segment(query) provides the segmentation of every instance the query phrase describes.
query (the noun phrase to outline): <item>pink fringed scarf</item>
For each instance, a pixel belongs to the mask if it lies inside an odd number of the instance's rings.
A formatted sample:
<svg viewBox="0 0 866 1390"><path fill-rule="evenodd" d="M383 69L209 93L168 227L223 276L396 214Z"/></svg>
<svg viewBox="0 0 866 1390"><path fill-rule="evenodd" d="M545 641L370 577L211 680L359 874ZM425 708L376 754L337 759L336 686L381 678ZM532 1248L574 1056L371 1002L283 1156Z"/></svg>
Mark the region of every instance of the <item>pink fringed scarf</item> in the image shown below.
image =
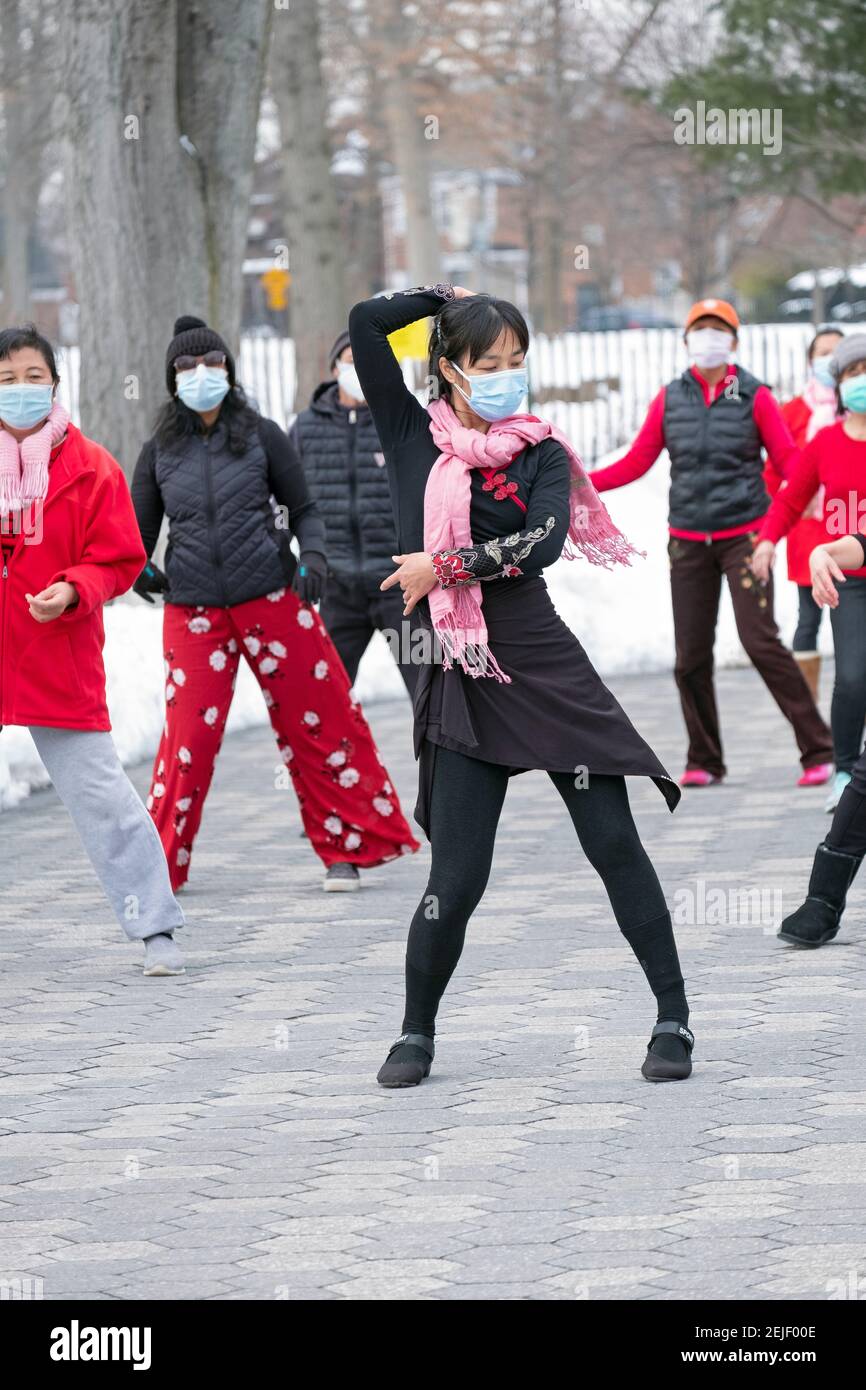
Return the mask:
<svg viewBox="0 0 866 1390"><path fill-rule="evenodd" d="M440 454L427 479L424 509L424 543L427 553L473 545L470 529L471 468L506 468L523 449L550 437L562 445L569 459L571 472L570 523L563 554L571 560L581 553L589 562L609 568L614 563L630 564L632 555L641 554L618 531L569 440L549 422L529 414L518 414L492 424L486 433L462 425L447 400L440 399L429 404L432 436ZM456 661L472 677L491 676L501 682L510 683L487 645L488 635L482 612L482 583L435 587L428 595L432 623L443 649L445 670Z"/></svg>
<svg viewBox="0 0 866 1390"><path fill-rule="evenodd" d="M835 422L837 418L837 408L835 388L824 386L812 376L810 376L803 391L803 398L811 411L806 430L806 442L810 441L821 429Z"/></svg>
<svg viewBox="0 0 866 1390"><path fill-rule="evenodd" d="M803 391L803 398L811 412L806 428L805 441L809 442L822 429L834 423L837 418L837 405L835 388L822 385L811 374ZM814 519L822 516L824 508L824 489L823 484L804 512L804 517Z"/></svg>
<svg viewBox="0 0 866 1390"><path fill-rule="evenodd" d="M48 489L51 450L65 435L69 420L68 412L56 401L44 424L39 430L19 441L8 431L0 426L0 515L23 510L44 500Z"/></svg>

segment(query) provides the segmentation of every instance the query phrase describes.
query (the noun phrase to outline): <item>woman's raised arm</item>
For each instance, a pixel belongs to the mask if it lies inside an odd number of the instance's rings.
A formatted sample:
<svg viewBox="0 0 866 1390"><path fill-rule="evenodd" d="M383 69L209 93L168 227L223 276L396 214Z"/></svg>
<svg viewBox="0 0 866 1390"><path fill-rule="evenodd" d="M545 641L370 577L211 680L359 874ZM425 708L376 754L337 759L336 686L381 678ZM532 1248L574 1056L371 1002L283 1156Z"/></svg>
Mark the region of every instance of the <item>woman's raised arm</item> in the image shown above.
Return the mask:
<svg viewBox="0 0 866 1390"><path fill-rule="evenodd" d="M388 342L388 335L420 319L435 315L446 300L456 297L454 287L449 284L440 284L393 292L355 304L349 316L349 328L355 368L373 417L382 447L386 450L430 427L426 411L405 383L402 370Z"/></svg>

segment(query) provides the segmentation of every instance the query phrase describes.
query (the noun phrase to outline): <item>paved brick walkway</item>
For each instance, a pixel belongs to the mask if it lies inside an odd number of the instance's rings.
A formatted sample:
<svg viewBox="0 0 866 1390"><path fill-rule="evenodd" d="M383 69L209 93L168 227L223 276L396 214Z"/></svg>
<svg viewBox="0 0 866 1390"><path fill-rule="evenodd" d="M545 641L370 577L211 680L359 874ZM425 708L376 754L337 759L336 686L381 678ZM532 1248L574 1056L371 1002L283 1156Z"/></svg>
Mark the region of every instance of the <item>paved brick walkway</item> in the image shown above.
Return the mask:
<svg viewBox="0 0 866 1390"><path fill-rule="evenodd" d="M853 892L842 939L818 953L791 952L774 940L772 921L799 901L814 846L826 828L822 791L794 791L794 743L755 675L733 670L719 679L732 777L723 789L692 793L673 817L653 787L632 782L635 811L675 912L698 1040L695 1075L686 1085L649 1087L638 1074L653 1013L644 980L618 933L596 876L581 859L565 812L542 773L518 777L509 791L490 889L471 926L466 952L444 1008L434 1076L415 1092L382 1092L373 1078L401 1018L401 966L406 925L424 886L429 851L370 873L358 895L325 895L290 792L274 790L275 753L266 729L236 736L225 744L186 894L188 975L172 981L142 978L139 949L120 937L53 792L0 819L3 846L0 1107L0 1278L41 1277L45 1296L195 1298L826 1298L866 1294L866 1194L863 881ZM673 773L679 772L683 737L670 678L634 678L611 682ZM409 808L415 798L408 711L402 700L370 710L385 760ZM149 767L133 772L143 789Z"/></svg>

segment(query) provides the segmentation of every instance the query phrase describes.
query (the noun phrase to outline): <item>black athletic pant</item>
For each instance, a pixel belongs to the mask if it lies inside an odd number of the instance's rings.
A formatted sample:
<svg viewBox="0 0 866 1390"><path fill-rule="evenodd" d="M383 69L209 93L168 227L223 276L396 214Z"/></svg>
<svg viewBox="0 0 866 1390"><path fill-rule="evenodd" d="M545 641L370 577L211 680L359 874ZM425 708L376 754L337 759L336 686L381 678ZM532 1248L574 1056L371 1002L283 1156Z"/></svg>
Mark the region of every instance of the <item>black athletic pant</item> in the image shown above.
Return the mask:
<svg viewBox="0 0 866 1390"><path fill-rule="evenodd" d="M403 617L404 600L398 587L372 596L359 587L352 587L330 578L320 608L320 615L347 671L351 684L355 681L361 659L376 630L392 633L388 641L411 699L418 675L418 665L412 661L409 620Z"/></svg>
<svg viewBox="0 0 866 1390"><path fill-rule="evenodd" d="M829 610L834 641L835 671L831 707L831 722L837 770L851 772L862 750L864 721L866 717L866 579L849 576L844 585L839 584L839 607Z"/></svg>
<svg viewBox="0 0 866 1390"><path fill-rule="evenodd" d="M798 620L792 643L792 652L797 653L812 653L817 651L820 627L824 610L814 601L811 585L798 585Z"/></svg>
<svg viewBox="0 0 866 1390"><path fill-rule="evenodd" d="M739 637L747 654L794 731L804 769L832 761L831 735L816 706L798 663L782 642L773 615L773 578L763 587L755 582L749 567L756 533L706 542L670 537L669 551L676 650L675 672L689 743L686 768L723 776L725 769L714 683L714 647L723 578L727 581Z"/></svg>
<svg viewBox="0 0 866 1390"><path fill-rule="evenodd" d="M866 855L866 751L864 751L853 766L851 783L844 789L833 817L831 827L826 839L826 844L841 852L860 857Z"/></svg>
<svg viewBox="0 0 866 1390"><path fill-rule="evenodd" d="M497 827L509 779L506 769L438 746L430 807L431 874L409 930L406 960L407 1002L402 1031L433 1035L437 1006L462 952L467 924L488 883ZM618 924L640 962L658 1001L658 1017L688 1023L688 1011L670 917L657 875L641 843L632 815L623 776L590 775L588 786L578 787L573 773L550 773L551 780L566 804L585 855L602 878Z"/></svg>

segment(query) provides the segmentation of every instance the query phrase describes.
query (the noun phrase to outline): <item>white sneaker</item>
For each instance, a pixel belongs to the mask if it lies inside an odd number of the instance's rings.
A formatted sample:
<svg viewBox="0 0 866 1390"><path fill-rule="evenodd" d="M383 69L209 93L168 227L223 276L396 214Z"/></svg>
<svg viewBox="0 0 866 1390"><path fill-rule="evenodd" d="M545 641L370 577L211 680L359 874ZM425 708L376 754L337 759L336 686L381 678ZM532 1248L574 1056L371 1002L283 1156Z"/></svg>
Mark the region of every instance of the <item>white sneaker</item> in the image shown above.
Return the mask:
<svg viewBox="0 0 866 1390"><path fill-rule="evenodd" d="M843 792L851 781L851 774L843 771L837 771L833 779L830 791L825 804L825 811L832 814L836 809Z"/></svg>
<svg viewBox="0 0 866 1390"><path fill-rule="evenodd" d="M145 976L171 976L185 973L184 959L171 934L162 933L144 939L145 955L143 972Z"/></svg>

